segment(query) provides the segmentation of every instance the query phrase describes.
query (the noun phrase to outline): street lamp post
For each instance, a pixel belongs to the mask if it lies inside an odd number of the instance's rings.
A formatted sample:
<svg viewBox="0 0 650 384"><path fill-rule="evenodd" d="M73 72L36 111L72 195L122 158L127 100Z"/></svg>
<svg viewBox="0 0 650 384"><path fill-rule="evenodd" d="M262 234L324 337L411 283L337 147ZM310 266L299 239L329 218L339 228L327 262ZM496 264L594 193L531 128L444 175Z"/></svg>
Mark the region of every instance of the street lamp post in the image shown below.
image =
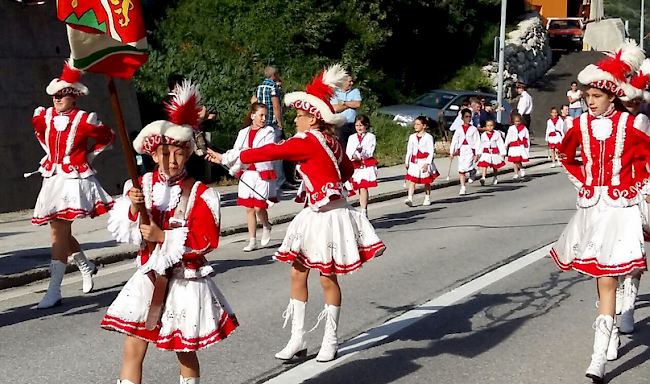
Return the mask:
<svg viewBox="0 0 650 384"><path fill-rule="evenodd" d="M506 16L507 0L502 0L501 14L501 18L499 42L498 86L497 103L498 101L497 122L500 124L502 121L502 113L501 106L503 105L504 71L504 60L505 40L506 20Z"/></svg>

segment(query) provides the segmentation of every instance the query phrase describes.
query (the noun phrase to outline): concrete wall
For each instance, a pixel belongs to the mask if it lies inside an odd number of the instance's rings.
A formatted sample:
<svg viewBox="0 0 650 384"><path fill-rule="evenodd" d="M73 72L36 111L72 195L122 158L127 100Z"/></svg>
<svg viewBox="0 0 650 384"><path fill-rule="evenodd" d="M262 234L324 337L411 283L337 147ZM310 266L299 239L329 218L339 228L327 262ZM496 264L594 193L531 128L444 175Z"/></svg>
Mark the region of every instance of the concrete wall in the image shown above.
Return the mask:
<svg viewBox="0 0 650 384"><path fill-rule="evenodd" d="M0 212L5 212L33 208L42 180L39 174L27 179L23 179L23 173L35 170L44 153L34 135L31 119L34 109L41 105L47 107L52 105L51 97L45 93L45 88L52 79L60 75L65 60L70 53L64 24L56 18L55 0L48 0L44 5L22 8L16 3L0 0L0 62L0 162L3 168L0 174ZM112 149L104 152L93 163L102 186L111 194L120 193L122 184L128 175L119 140ZM104 76L96 74L85 74L81 81L89 87L90 95L79 99L78 106L84 110L97 112L100 120L117 130ZM135 90L131 82L116 79L118 92L128 130L140 130L141 124Z"/></svg>

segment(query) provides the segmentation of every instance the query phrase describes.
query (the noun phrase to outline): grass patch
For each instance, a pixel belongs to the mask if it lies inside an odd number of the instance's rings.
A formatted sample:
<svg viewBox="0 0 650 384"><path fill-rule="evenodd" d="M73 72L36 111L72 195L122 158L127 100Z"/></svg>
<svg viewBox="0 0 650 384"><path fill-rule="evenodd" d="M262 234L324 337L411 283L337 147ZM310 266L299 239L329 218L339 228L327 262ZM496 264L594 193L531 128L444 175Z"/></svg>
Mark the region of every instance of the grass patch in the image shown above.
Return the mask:
<svg viewBox="0 0 650 384"><path fill-rule="evenodd" d="M475 64L471 64L466 66L465 66L458 70L452 79L443 85L443 89L467 90L474 91L487 92L491 93L494 92L492 81L482 70L482 66Z"/></svg>

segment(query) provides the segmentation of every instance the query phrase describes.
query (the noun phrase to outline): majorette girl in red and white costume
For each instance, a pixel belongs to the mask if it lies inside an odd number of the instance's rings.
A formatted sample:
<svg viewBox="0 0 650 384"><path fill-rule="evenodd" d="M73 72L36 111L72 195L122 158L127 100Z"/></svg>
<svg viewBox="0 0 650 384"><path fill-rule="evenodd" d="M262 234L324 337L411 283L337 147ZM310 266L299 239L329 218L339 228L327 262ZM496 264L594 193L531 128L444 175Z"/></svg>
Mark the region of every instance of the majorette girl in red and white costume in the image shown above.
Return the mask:
<svg viewBox="0 0 650 384"><path fill-rule="evenodd" d="M502 134L498 131L494 131L495 122L492 120L487 120L486 123L485 130L481 135L481 140L478 151L480 154L479 160L477 165L483 168L482 173L481 184L484 185L488 166L494 169L494 173L492 185L497 185L498 181L497 174L497 170L505 165L504 157L506 153L506 150Z"/></svg>
<svg viewBox="0 0 650 384"><path fill-rule="evenodd" d="M376 138L374 134L369 132L370 126L370 119L365 115L358 115L355 119L355 124L356 134L350 136L347 143L346 154L351 160L354 167L354 172L350 181L351 189L360 191L360 203L361 213L367 217L367 208L369 197L368 189L377 186L377 167L378 163L374 156L374 152L376 147Z"/></svg>
<svg viewBox="0 0 650 384"><path fill-rule="evenodd" d="M558 165L560 165L559 159L557 156L557 151L563 139L564 135L564 120L560 118L557 108L553 107L550 112L550 117L547 123L547 127L545 137L546 142L551 152L551 162L552 160L551 168L556 168L556 160Z"/></svg>
<svg viewBox="0 0 650 384"><path fill-rule="evenodd" d="M318 319L326 319L325 333L317 361L329 361L335 358L338 347L337 331L341 300L341 294L337 276L354 272L364 263L382 254L385 248L368 219L348 204L344 184L353 175L353 166L335 136L335 127L345 123L345 116L336 114L329 102L336 89L340 88L347 75L340 65L335 65L322 73L306 86L306 92L294 92L286 95L284 103L298 110L295 120L298 133L290 139L278 144L272 144L259 148L240 151L235 148L221 155L211 150L208 156L209 160L237 169L246 164L283 159L297 162L296 169L301 175L307 190L308 206L297 215L290 224L283 242L275 256L276 260L292 263L291 280L291 300L284 314L285 324L292 318L291 338L285 348L276 354L276 358L286 360L298 355L306 355L305 330L304 326L307 295L307 282L310 269L317 269L321 274L320 279L324 291L326 305Z"/></svg>
<svg viewBox="0 0 650 384"><path fill-rule="evenodd" d="M54 107L46 108L40 107L35 110L32 121L35 129L36 136L46 153L38 171L43 177L43 184L37 200L31 224L38 225L50 224L53 241L50 269L51 278L47 292L39 304L37 308L49 308L61 303L61 292L60 287L68 260L73 261L82 273L83 292L88 293L93 289L92 275L97 272L95 265L86 258L77 241L72 235L71 225L75 219L98 216L107 213L113 205L112 199L94 176L95 172L89 162L107 148L116 138L114 132L99 121L95 113L88 113L75 107L76 98L81 95L88 95L88 89L80 81L82 73L66 63L61 77L51 81L46 90L48 94L53 96ZM91 138L94 143L89 146Z"/></svg>
<svg viewBox="0 0 650 384"><path fill-rule="evenodd" d="M276 191L276 175L271 161L265 161L247 165L236 174L239 179L237 204L246 208L249 239L249 244L242 249L246 252L252 251L257 248L256 234L257 230L257 218L259 217L263 227L261 246L267 246L271 239L271 226L269 222L267 210L269 206L268 201L277 202ZM257 102L252 104L249 112L251 119L251 125L239 131L234 147L241 150L261 147L274 142L274 128L266 125L266 118L268 111L268 107L261 103Z"/></svg>
<svg viewBox="0 0 650 384"><path fill-rule="evenodd" d="M529 161L530 140L528 128L524 124L524 118L518 113L513 113L512 116L513 125L509 127L505 140L505 145L508 150L507 158L513 164L514 180L525 177L525 172L523 168L523 163Z"/></svg>
<svg viewBox="0 0 650 384"><path fill-rule="evenodd" d="M413 128L415 132L409 137L405 160L406 173L405 178L408 184L408 194L404 204L409 206L413 206L413 197L416 184L424 184L425 190L425 197L423 205L427 206L431 204L430 199L431 185L439 175L433 159L435 149L433 136L426 132L426 129L432 126L433 122L427 116L419 116L415 119Z"/></svg>
<svg viewBox="0 0 650 384"><path fill-rule="evenodd" d="M643 244L642 217L639 204L645 200L650 192L650 174L646 169L650 151L650 139L634 127L634 118L626 111L617 98L634 92L625 82L626 76L638 68L644 58L642 50L635 45L626 44L596 65L588 65L578 76L578 81L586 86L586 100L590 110L574 120L574 126L568 130L558 151L567 157L562 162L578 191L577 211L551 250L551 255L561 269L566 270L572 269L597 278L597 285L600 299L597 317L593 327L595 331L594 351L586 375L595 380L603 380L606 361L616 359L619 340L614 318L616 297L617 277L646 269L646 258ZM582 164L576 157L577 147L581 147Z"/></svg>
<svg viewBox="0 0 650 384"><path fill-rule="evenodd" d="M466 195L466 174L475 169L475 163L478 159L479 148L481 139L478 130L471 123L471 116L472 112L469 110L462 110L461 117L463 121L463 125L454 132L450 146L450 162L456 155L458 158L457 164L461 187L458 195ZM468 180L470 183L474 181L470 177Z"/></svg>
<svg viewBox="0 0 650 384"><path fill-rule="evenodd" d="M182 384L199 384L199 363L195 352L226 338L238 325L236 317L211 277L214 271L204 256L217 248L220 234L220 197L218 192L188 177L184 165L194 149L193 130L199 123L200 97L197 87L185 81L175 92L168 107L169 121L155 121L143 128L133 143L136 153L151 154L159 169L141 177L142 190L134 188L129 180L126 184L124 196L117 200L114 208L110 213L108 229L117 241L141 246L136 263L138 268L111 305L101 323L102 328L126 334L124 359L119 384L139 384L142 379L142 365L149 342L154 343L158 349L177 352ZM154 286L147 273L156 272L163 275L170 267L172 270L162 316L154 330L148 330L145 326ZM136 203L144 203L151 220L151 225L141 225ZM152 252L145 244L144 240L157 244Z"/></svg>

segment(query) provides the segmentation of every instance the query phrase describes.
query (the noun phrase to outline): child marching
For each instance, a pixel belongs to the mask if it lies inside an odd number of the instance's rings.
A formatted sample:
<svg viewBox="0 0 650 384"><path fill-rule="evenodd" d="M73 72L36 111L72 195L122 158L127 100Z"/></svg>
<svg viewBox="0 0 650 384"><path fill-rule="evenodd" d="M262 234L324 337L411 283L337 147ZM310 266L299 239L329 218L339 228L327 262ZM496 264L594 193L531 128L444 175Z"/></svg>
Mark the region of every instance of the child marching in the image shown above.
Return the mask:
<svg viewBox="0 0 650 384"><path fill-rule="evenodd" d="M404 203L412 208L413 204L413 196L416 184L424 184L426 194L423 205L427 206L431 204L430 200L431 184L439 175L433 160L434 152L434 142L433 137L425 131L431 124L430 119L424 116L420 116L415 119L414 126L415 133L410 136L408 141L405 162L407 172L405 178L408 183L408 196Z"/></svg>
<svg viewBox="0 0 650 384"><path fill-rule="evenodd" d="M351 135L348 140L347 144L346 153L351 160L354 167L354 172L350 181L352 186L353 190L358 190L360 194L360 201L361 213L367 217L367 208L369 197L369 188L377 187L377 161L374 157L374 153L376 145L376 139L375 135L369 132L370 126L370 121L368 117L364 115L358 115L355 119L355 123L356 135Z"/></svg>
<svg viewBox="0 0 650 384"><path fill-rule="evenodd" d="M551 168L555 168L557 160L557 165L561 165L560 164L557 151L564 136L564 122L558 115L558 111L554 106L550 112L550 118L547 122L547 126L545 138L550 151L551 151L551 159L552 163Z"/></svg>
<svg viewBox="0 0 650 384"><path fill-rule="evenodd" d="M292 264L291 277L291 298L284 315L286 325L291 318L291 338L285 347L274 356L282 360L288 360L296 356L306 356L307 348L305 337L305 316L308 294L308 278L310 270L315 269L319 272L326 304L318 319L325 319L325 331L320 350L316 358L319 362L331 361L336 357L338 346L339 317L341 308L341 291L337 276L351 273L359 269L364 263L381 255L385 248L368 219L349 205L346 200L347 191L343 185L353 174L353 165L336 138L336 127L346 123L345 116L335 113L329 101L334 93L349 76L340 65L335 65L317 76L312 83L307 85L306 92L293 92L285 96L285 103L298 110L295 120L297 134L290 139L280 143L242 151L235 148L222 155L210 150L207 159L237 169L243 164L284 159L297 162L296 168L304 182L308 204L290 223L285 237L274 258Z"/></svg>
<svg viewBox="0 0 650 384"><path fill-rule="evenodd" d="M143 128L133 144L137 153L151 155L158 167L157 171L145 174L141 179L142 190L134 188L129 180L126 184L124 196L118 200L110 214L108 229L118 242L141 245L137 260L138 268L111 305L101 324L101 328L126 334L123 363L118 384L140 384L142 380L142 367L149 342L162 350L176 352L180 367L180 383L185 384L198 384L200 375L199 363L196 351L205 348L226 338L238 325L236 317L210 276L215 273L204 256L217 248L220 234L220 196L216 191L188 177L185 164L194 149L193 130L199 123L200 97L196 86L185 81L176 91L168 107L169 121L155 121ZM155 306L154 286L165 276L169 278L166 297ZM149 326L148 317L150 308L163 306L165 312ZM137 204L144 204L151 219L150 225L141 224Z"/></svg>
<svg viewBox="0 0 650 384"><path fill-rule="evenodd" d="M573 119L570 115L570 110L568 105L567 104L563 104L561 108L560 114L560 118L563 120L563 124L564 130L563 135L566 135L567 131L573 126Z"/></svg>
<svg viewBox="0 0 650 384"><path fill-rule="evenodd" d="M76 107L77 97L88 94L88 88L80 82L81 72L66 63L61 77L51 81L46 90L53 100L53 107L48 108L40 107L35 110L32 120L36 136L46 153L38 172L43 176L43 183L36 204L31 224L38 225L49 224L52 240L50 271L50 282L46 293L38 305L39 310L61 304L61 284L68 260L74 262L82 273L83 293L89 293L93 287L92 275L97 272L95 265L87 259L78 242L72 234L72 222L77 219L99 216L108 212L113 207L113 201L109 194L101 187L90 164L95 157L109 147L116 137L112 130L99 121L95 113L88 113ZM88 143L91 138L95 142L90 148Z"/></svg>
<svg viewBox="0 0 650 384"><path fill-rule="evenodd" d="M478 155L480 143L480 135L476 127L471 124L472 113L468 110L464 110L461 115L463 123L462 127L455 131L450 146L450 162L456 156L458 156L458 170L461 186L459 195L466 195L466 174L475 169L475 163L478 159ZM471 175L467 182L472 183Z"/></svg>
<svg viewBox="0 0 650 384"><path fill-rule="evenodd" d="M530 145L529 132L525 125L524 125L522 116L518 113L513 113L512 116L513 125L509 127L505 141L505 145L508 150L507 158L509 162L513 163L514 174L513 179L515 180L524 178L525 174L523 167L523 163L529 161L529 153Z"/></svg>
<svg viewBox="0 0 650 384"><path fill-rule="evenodd" d="M269 244L271 237L271 230L267 210L269 206L267 201L277 201L275 180L276 175L271 161L248 164L244 169L240 170L237 176L240 180L238 187L238 195L237 204L246 208L247 222L249 237L249 243L242 250L249 252L257 249L256 233L257 229L257 218L261 221L263 228L261 243L263 247ZM260 147L274 142L274 127L265 125L269 107L261 103L257 102L252 104L249 113L251 120L251 125L239 131L234 147L241 150Z"/></svg>
<svg viewBox="0 0 650 384"><path fill-rule="evenodd" d="M497 174L497 170L505 165L504 157L506 154L506 150L503 138L500 132L495 132L494 129L495 124L494 120L488 120L485 127L486 131L481 134L481 140L479 148L480 157L477 165L482 168L482 172L481 185L485 185L486 174L488 166L492 168L494 173L492 185L497 185L498 181Z"/></svg>

